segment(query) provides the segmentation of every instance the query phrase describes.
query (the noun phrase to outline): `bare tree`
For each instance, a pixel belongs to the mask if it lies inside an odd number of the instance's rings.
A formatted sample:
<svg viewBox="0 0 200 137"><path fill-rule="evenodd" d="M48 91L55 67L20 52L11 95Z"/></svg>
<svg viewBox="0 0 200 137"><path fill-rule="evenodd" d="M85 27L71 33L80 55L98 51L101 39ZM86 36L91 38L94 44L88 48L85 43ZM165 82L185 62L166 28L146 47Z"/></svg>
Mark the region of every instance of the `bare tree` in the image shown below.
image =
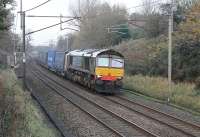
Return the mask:
<svg viewBox="0 0 200 137"><path fill-rule="evenodd" d="M128 14L125 8L120 6L116 5L112 7L107 3L100 3L96 0L88 0L82 2L81 18L80 27L80 32L76 33L76 38L73 45L73 48L100 48L109 47L117 44L122 40L122 36L120 34L114 33L110 33L108 29L109 27L113 26L127 23Z"/></svg>
<svg viewBox="0 0 200 137"><path fill-rule="evenodd" d="M59 36L56 44L56 49L62 51L70 50L72 46L74 39L74 35L72 34L68 34L65 36Z"/></svg>
<svg viewBox="0 0 200 137"><path fill-rule="evenodd" d="M148 16L154 13L155 9L153 4L151 4L155 1L153 0L143 0L143 6L144 4L142 13L147 16Z"/></svg>
<svg viewBox="0 0 200 137"><path fill-rule="evenodd" d="M148 38L154 38L162 34L165 34L167 32L168 24L168 16L163 14L166 9L167 9L166 6L168 5L161 5L153 0L143 0L143 5L144 3L143 10L143 15L145 19L145 23L144 27L146 36Z"/></svg>

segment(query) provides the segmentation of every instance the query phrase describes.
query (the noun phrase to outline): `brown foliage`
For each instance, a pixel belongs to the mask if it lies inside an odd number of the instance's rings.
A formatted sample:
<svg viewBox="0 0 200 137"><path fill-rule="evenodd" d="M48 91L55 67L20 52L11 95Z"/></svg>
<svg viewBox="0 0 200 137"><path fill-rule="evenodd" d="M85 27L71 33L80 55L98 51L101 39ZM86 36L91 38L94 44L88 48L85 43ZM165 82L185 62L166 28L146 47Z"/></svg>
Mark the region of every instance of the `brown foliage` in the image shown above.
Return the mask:
<svg viewBox="0 0 200 137"><path fill-rule="evenodd" d="M186 21L181 23L179 28L178 35L183 36L187 36L189 38L193 38L191 39L195 40L199 39L200 35L200 14L199 16L200 10L200 1L199 3L194 5L188 12L186 15Z"/></svg>
<svg viewBox="0 0 200 137"><path fill-rule="evenodd" d="M113 33L109 32L107 28L113 26L120 27L115 25L125 24L127 21L127 12L125 8L118 5L119 6L111 6L107 3L99 3L95 1L97 0L90 0L88 4L88 2L83 3L81 14L82 18L80 24L80 31L77 35L73 44L73 48L104 48L112 46L117 44L122 40L122 36L117 33Z"/></svg>

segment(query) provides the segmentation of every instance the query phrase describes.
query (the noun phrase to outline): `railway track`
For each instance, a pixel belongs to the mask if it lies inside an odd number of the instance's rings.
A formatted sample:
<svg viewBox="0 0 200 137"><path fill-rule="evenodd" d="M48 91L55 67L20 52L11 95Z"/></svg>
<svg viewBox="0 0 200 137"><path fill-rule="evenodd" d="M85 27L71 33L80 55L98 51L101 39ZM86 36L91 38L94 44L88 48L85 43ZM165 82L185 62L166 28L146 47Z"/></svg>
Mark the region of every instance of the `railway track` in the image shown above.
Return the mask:
<svg viewBox="0 0 200 137"><path fill-rule="evenodd" d="M123 137L130 137L135 136L146 137L144 136L151 137L157 137L159 136L155 134L148 131L142 127L139 126L134 123L117 115L103 106L100 105L82 96L75 93L70 89L64 88L60 85L54 81L53 81L45 76L41 76L41 73L39 72L33 72L33 74L47 86L50 88L65 99L66 101L70 102L83 111L102 124L108 128L112 131L117 135Z"/></svg>
<svg viewBox="0 0 200 137"><path fill-rule="evenodd" d="M127 108L144 116L157 121L164 124L168 125L168 126L177 130L189 136L195 137L199 137L200 135L200 125L194 124L196 123L191 123L187 121L181 119L173 116L171 115L160 111L152 108L143 104L140 104L131 100L126 97L122 96L115 96L113 97L107 97L107 99L117 104L119 104Z"/></svg>
<svg viewBox="0 0 200 137"><path fill-rule="evenodd" d="M200 124L197 122L194 123L190 121L184 120L183 119L178 117L179 116L175 116L171 114L158 110L160 109L153 108L147 105L139 103L133 100L132 100L129 98L125 96L118 96L116 97L122 99L120 100L125 100L136 105L147 109L148 110L150 110L152 112L158 113L164 116L166 116L176 121L182 122L184 124L190 126L199 130L200 133ZM136 93L137 94L133 93L135 92L127 89L121 89L128 92L132 94L135 94L136 96L140 95ZM162 103L158 101L156 101L159 103Z"/></svg>
<svg viewBox="0 0 200 137"><path fill-rule="evenodd" d="M32 98L36 101L37 101L38 104L47 117L50 121L55 127L59 132L60 133L62 137L72 137L69 133L63 132L63 129L59 127L59 126L56 121L56 119L55 121L53 115L49 114L45 107L44 106L41 102L42 102L40 98L39 100L39 96L38 98L37 95L33 93L31 93ZM32 90L28 87L30 86L25 87L30 91Z"/></svg>
<svg viewBox="0 0 200 137"><path fill-rule="evenodd" d="M145 106L141 104L137 104L137 103L127 99L127 98L121 96L117 96L115 97L106 97L106 99L129 109L130 110L139 114L142 116L148 117L148 118L159 122L168 126L170 126L169 127L181 132L182 133L187 136L196 137L200 136L199 135L199 130L200 132L198 125L193 124L174 117L167 114L163 114L163 112L158 112L160 111L153 110L147 106L145 108ZM52 80L58 84L63 88L66 89L66 87L54 80L46 75L44 76L47 77ZM80 95L75 93L78 96L83 99L89 101L87 102L94 103L92 101ZM133 123L131 122L127 122L130 124L134 124L136 126L138 126ZM112 115L116 115L111 112L108 112ZM74 94L74 90L73 92L70 88L71 91L70 92ZM154 133L153 136L159 136ZM100 104L95 104L95 105L99 107L99 105ZM143 130L146 130L148 134L148 132L150 132L143 128ZM140 128L141 130L141 126L136 128ZM102 108L103 110L103 106L100 106ZM107 109L106 111L108 111ZM124 120L126 120L125 118ZM141 108L138 108L139 107Z"/></svg>

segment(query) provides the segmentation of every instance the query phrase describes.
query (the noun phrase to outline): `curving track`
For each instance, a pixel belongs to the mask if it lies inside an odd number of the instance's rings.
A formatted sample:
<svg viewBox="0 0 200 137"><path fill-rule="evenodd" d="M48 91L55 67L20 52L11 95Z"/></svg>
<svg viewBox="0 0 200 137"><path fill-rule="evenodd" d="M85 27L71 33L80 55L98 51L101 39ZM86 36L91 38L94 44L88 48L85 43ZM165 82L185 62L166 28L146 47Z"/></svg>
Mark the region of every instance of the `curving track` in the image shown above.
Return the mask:
<svg viewBox="0 0 200 137"><path fill-rule="evenodd" d="M45 76L44 75L42 76L40 72L33 72L33 74L47 86L51 88L54 91L61 96L67 101L69 101L76 106L102 124L108 128L112 131L119 136L124 137L140 136L141 137L158 137L158 136L152 133L133 123L121 117L120 117L111 111L104 107L95 103L88 99L75 93L70 89L64 88L53 81Z"/></svg>
<svg viewBox="0 0 200 137"><path fill-rule="evenodd" d="M152 132L152 130L149 130L141 125L134 122L125 117L121 116L111 109L107 108L104 104L98 103L87 95L81 94L81 92L76 91L57 81L38 69L38 71L33 73L35 76L42 81L42 82L68 101L75 105L83 111L108 128L112 131L119 136L125 136L123 137L134 136L152 136L157 137L162 135L157 132ZM141 104L139 104L123 96L98 96L99 99L106 100L125 108L131 112L135 113L144 117L150 119L168 127L171 129L175 130L180 133L180 137L182 137L182 135L190 137L200 137L200 129L199 125L187 122L181 119L175 117L171 115L164 113ZM166 134L166 136L172 136L167 134ZM86 92L90 95L91 93Z"/></svg>
<svg viewBox="0 0 200 137"><path fill-rule="evenodd" d="M195 137L199 137L200 135L200 125L186 121L177 117L171 115L160 111L150 107L143 104L140 104L129 99L129 98L122 96L116 96L114 97L107 97L107 99L111 101L121 105L131 110L149 118L155 120L159 122L167 125L172 128L177 130L189 136Z"/></svg>

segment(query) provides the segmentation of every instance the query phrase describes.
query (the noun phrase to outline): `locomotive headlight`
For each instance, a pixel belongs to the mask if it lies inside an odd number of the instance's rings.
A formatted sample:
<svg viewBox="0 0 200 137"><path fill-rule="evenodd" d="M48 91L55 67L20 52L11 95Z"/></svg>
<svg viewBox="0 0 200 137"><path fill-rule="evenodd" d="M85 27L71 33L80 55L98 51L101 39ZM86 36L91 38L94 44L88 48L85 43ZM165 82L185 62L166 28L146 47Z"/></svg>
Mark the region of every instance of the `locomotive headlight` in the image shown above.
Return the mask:
<svg viewBox="0 0 200 137"><path fill-rule="evenodd" d="M101 78L102 76L101 75L97 75L97 78Z"/></svg>

